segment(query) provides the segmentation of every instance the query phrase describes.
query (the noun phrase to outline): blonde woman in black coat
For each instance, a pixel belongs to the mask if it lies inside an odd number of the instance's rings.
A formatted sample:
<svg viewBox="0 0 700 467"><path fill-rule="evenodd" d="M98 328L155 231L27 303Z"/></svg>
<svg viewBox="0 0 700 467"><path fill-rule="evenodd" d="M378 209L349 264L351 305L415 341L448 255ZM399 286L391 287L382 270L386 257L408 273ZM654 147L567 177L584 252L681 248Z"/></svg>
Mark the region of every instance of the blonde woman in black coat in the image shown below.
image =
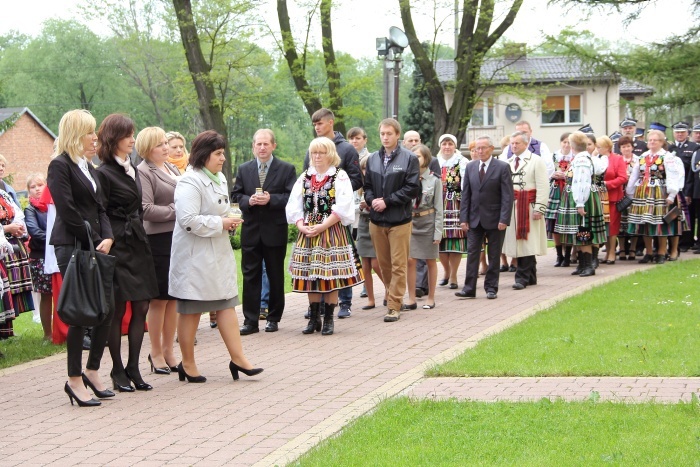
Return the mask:
<svg viewBox="0 0 700 467"><path fill-rule="evenodd" d="M102 188L96 172L90 161L96 152L97 137L95 133L96 120L88 111L80 109L67 112L59 122L59 134L56 145L58 155L49 163L47 183L55 204L57 214L49 242L54 246L59 271L64 275L73 250L76 239L80 241L83 249L89 249L89 242L93 243L97 251L108 254L113 243L113 236L109 220L101 202ZM67 349L68 377L64 389L71 401L77 402L79 406L98 406L101 402L90 397L88 386L98 398L114 397L114 393L105 387L101 381L98 372L112 318L109 314L103 323L93 328L90 350L84 374L82 370L82 350L84 327L69 326L66 343ZM84 220L91 223L92 238L88 238Z"/></svg>

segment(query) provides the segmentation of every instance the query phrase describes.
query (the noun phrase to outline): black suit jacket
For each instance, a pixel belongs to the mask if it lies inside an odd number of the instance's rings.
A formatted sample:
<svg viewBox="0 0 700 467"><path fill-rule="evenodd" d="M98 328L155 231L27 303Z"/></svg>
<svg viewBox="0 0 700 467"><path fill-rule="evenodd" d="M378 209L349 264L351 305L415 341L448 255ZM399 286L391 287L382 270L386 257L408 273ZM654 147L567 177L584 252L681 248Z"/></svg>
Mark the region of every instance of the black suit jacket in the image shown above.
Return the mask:
<svg viewBox="0 0 700 467"><path fill-rule="evenodd" d="M482 182L478 179L481 161L475 160L468 163L466 167L466 173L463 179L463 186L461 195L460 216L460 222L468 223L471 228L480 225L487 230L497 229L499 223L509 225L513 206L513 186L509 164L492 157Z"/></svg>
<svg viewBox="0 0 700 467"><path fill-rule="evenodd" d="M88 239L83 220L89 221L92 229L92 241L96 245L106 238L114 239L111 226L104 207L101 201L101 186L95 169L89 164L88 169L98 189L94 190L92 185L77 164L73 162L67 154L63 153L52 160L48 168L47 184L54 201L57 215L50 239L50 245L73 245L77 237L86 248Z"/></svg>
<svg viewBox="0 0 700 467"><path fill-rule="evenodd" d="M270 202L266 205L249 205L250 198L260 186L258 172L257 158L245 163L239 166L237 175L231 195L232 200L239 203L243 216L243 222L241 234L241 244L251 246L261 242L266 246L282 246L287 244L288 228L285 210L289 197L296 180L296 171L293 165L274 156L268 170L262 190L270 193Z"/></svg>

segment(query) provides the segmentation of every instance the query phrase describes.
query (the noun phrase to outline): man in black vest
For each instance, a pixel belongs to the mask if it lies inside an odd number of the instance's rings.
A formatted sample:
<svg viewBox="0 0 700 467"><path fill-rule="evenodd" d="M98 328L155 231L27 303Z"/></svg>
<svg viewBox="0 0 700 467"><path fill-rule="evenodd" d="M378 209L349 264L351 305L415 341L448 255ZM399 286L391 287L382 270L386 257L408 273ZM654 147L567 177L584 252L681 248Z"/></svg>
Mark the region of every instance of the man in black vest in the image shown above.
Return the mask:
<svg viewBox="0 0 700 467"><path fill-rule="evenodd" d="M679 121L673 125L674 141L669 147L669 152L675 152L676 156L680 158L684 166L686 178L683 191L689 204L690 217L688 223L690 230L681 233L681 237L679 243L679 248L680 252L685 252L694 247L695 243L694 235L695 233L696 211L692 198L693 186L693 172L691 169L691 162L694 154L700 147L697 143L688 140L690 125L686 122Z"/></svg>

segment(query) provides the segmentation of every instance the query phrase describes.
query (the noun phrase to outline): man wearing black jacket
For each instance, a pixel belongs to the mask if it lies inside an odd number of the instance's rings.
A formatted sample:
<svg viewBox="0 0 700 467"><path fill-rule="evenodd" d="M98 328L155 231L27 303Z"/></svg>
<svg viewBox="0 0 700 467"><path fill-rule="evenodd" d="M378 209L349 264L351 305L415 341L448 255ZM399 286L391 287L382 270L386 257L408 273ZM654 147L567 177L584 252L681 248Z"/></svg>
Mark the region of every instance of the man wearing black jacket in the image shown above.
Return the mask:
<svg viewBox="0 0 700 467"><path fill-rule="evenodd" d="M669 147L669 152L673 152L682 160L685 171L686 178L683 192L690 205L688 224L691 230L682 232L679 243L679 248L680 252L685 252L694 247L695 242L694 238L695 232L694 225L696 221L696 211L693 205L693 199L692 195L693 187L693 172L691 166L691 162L693 155L700 147L688 138L690 127L688 123L680 121L673 125L674 141Z"/></svg>
<svg viewBox="0 0 700 467"><path fill-rule="evenodd" d="M357 151L343 136L340 132L334 131L334 121L335 117L332 111L326 108L322 108L312 114L312 121L317 136L327 138L334 142L336 146L336 150L340 157L341 161L339 167L345 171L350 179L353 191L359 190L362 186L362 175L359 166L359 156ZM341 319L351 317L352 295L352 287L339 290L339 305L338 318ZM309 168L309 154L307 150L304 162L304 172Z"/></svg>
<svg viewBox="0 0 700 467"><path fill-rule="evenodd" d="M401 131L400 123L394 119L388 118L380 122L379 129L382 148L370 156L367 165L364 185L365 201L370 207L370 233L387 289L388 312L384 318L385 323L399 321L403 297L406 287L406 272L412 226L412 201L420 194L419 163L416 155L401 146L399 142Z"/></svg>

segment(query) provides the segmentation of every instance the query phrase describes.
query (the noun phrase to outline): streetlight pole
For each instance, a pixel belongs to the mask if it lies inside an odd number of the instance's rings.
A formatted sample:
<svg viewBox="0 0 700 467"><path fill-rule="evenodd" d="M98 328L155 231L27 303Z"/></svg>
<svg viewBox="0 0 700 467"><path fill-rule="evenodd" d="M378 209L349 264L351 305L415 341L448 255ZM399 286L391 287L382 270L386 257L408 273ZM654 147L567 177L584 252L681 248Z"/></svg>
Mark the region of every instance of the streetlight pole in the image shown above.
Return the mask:
<svg viewBox="0 0 700 467"><path fill-rule="evenodd" d="M378 53L378 58L384 60L384 115L386 116L391 112L393 119L398 119L400 73L402 62L401 54L408 45L408 39L404 32L400 29L392 26L389 30L389 38L381 37L376 39L376 49ZM389 73L390 68L393 70L393 86L391 80ZM391 97L392 104L390 107L388 102ZM393 87L393 94L389 91L390 87Z"/></svg>

